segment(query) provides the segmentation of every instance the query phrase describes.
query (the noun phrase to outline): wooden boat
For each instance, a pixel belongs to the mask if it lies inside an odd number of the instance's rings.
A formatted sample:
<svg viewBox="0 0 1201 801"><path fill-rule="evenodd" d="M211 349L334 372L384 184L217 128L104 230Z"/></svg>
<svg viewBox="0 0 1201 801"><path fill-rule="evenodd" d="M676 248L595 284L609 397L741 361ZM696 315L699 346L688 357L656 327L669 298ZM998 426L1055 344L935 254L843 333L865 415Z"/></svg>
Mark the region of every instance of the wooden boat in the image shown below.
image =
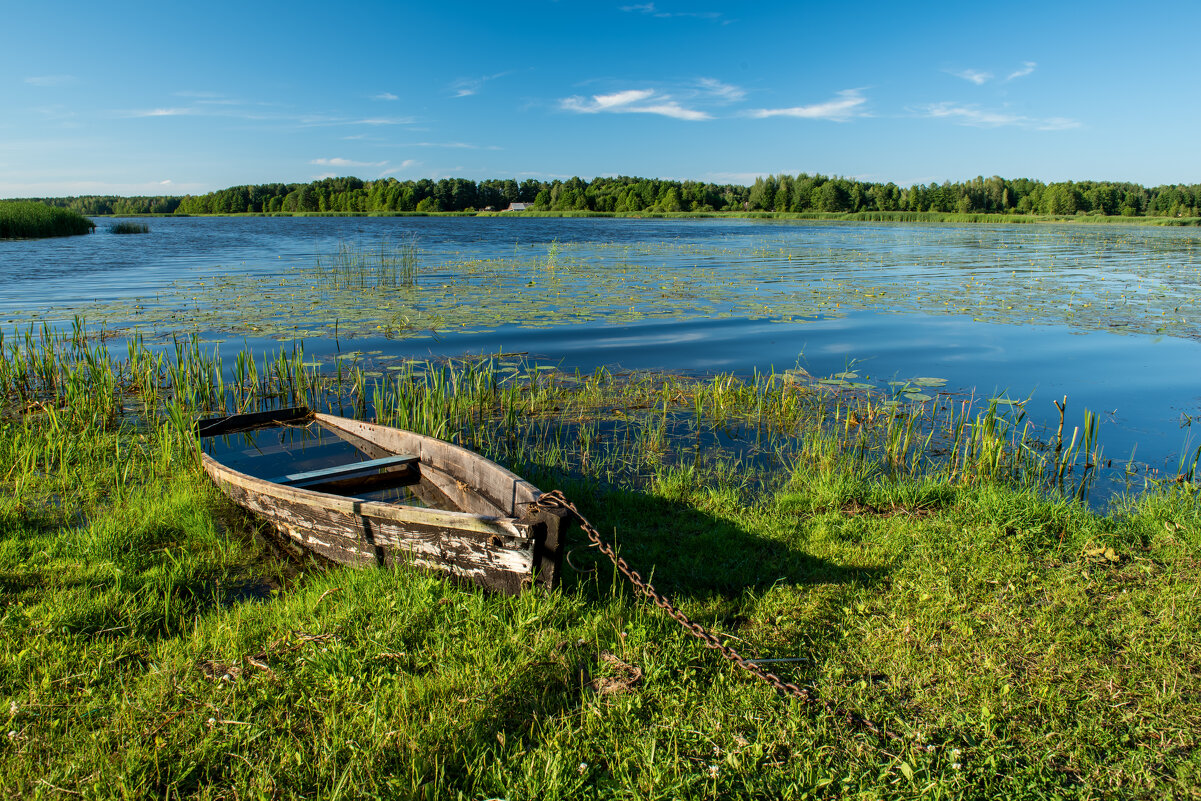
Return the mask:
<svg viewBox="0 0 1201 801"><path fill-rule="evenodd" d="M533 586L554 587L558 582L565 517L560 510L535 510L531 505L543 493L520 477L472 451L438 439L388 427L299 408L205 419L196 424L201 438L227 435L270 426L306 425L315 421L322 429L353 445L367 460L266 479L239 472L204 452L203 468L234 502L259 516L291 540L334 561L351 565L390 565L398 562L444 572L489 590L513 594ZM358 497L373 489L404 486L428 506L375 501Z"/></svg>

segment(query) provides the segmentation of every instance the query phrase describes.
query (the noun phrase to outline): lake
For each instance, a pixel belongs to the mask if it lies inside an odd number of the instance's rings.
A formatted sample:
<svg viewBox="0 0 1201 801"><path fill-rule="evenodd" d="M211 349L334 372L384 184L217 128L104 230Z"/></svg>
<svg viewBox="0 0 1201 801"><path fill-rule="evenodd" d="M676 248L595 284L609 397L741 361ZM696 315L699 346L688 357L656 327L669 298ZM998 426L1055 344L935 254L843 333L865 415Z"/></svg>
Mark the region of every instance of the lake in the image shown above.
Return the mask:
<svg viewBox="0 0 1201 801"><path fill-rule="evenodd" d="M1174 476L1182 452L1201 445L1190 424L1201 412L1201 230L1117 225L919 225L720 220L453 218L151 218L149 235L114 235L103 220L93 236L0 243L0 323L8 332L42 320L65 326L78 314L118 332L135 326L151 340L196 330L230 354L245 345L264 350L300 338L315 359L341 349L420 357L521 351L569 369L602 366L701 373L781 370L801 366L817 377L852 369L884 391L914 377L946 378L945 393L1026 400L1027 415L1045 425L1059 421L1052 401L1068 396L1068 431L1088 408L1101 415L1100 439L1108 458L1124 461L1130 457Z"/></svg>

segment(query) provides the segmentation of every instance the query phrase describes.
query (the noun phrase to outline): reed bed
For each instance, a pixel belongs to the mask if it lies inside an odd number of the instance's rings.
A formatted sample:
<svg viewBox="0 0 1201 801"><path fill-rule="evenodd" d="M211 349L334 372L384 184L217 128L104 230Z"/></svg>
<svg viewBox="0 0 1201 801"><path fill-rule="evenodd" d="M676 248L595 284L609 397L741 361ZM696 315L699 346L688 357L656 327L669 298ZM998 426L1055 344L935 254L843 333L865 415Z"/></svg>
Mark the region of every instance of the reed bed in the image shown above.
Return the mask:
<svg viewBox="0 0 1201 801"><path fill-rule="evenodd" d="M0 398L8 414L41 410L74 427L112 429L123 421L169 420L184 438L194 417L302 405L337 413L374 417L380 422L456 442L520 469L530 467L617 483L644 482L664 466L725 464L759 486L779 487L798 465L847 467L894 479L936 479L959 483L998 482L1085 499L1103 471L1114 468L1097 439L1097 415L1084 408L1082 425L1065 432L1067 397L1059 404L1061 418L1057 432L1041 430L1027 422L1022 406L1007 401L913 394L908 386L896 387L893 396L847 388L847 381L798 380L794 373L757 373L746 379L725 375L703 378L656 373L615 374L603 368L584 375L504 356L425 362L411 359L382 372L355 357L313 363L299 342L259 357L244 350L225 360L216 347L207 350L198 337L174 338L168 347L150 348L140 336L128 337L122 354L86 336L84 322L77 319L70 333L30 327L17 339L0 337ZM1181 481L1194 481L1201 448L1190 454L1185 445L1178 474ZM1148 482L1146 471L1132 462L1117 467L1129 487L1136 476Z"/></svg>
<svg viewBox="0 0 1201 801"><path fill-rule="evenodd" d="M72 210L49 206L41 203L28 201L0 201L0 239L17 239L67 236L91 233L95 227L95 223Z"/></svg>
<svg viewBox="0 0 1201 801"><path fill-rule="evenodd" d="M385 290L416 287L419 273L417 240L415 236L409 235L396 242L382 241L376 249L364 249L354 243L341 242L336 253L328 257L318 256L314 270L318 286L327 289Z"/></svg>
<svg viewBox="0 0 1201 801"><path fill-rule="evenodd" d="M109 229L110 233L122 235L135 234L144 234L149 233L150 229L148 224L139 222L127 221L123 221L112 225Z"/></svg>

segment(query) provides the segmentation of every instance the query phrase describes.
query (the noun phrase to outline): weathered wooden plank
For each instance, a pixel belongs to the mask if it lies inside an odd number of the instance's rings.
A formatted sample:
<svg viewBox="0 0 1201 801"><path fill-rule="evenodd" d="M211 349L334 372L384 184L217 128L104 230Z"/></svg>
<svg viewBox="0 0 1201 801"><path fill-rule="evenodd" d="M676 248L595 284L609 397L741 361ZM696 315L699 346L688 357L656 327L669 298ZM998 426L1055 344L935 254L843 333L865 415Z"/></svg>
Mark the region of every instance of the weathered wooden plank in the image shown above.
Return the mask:
<svg viewBox="0 0 1201 801"><path fill-rule="evenodd" d="M201 437L211 437L265 426L295 423L311 417L312 413L307 407L293 407L293 408L202 419L196 423L197 434Z"/></svg>
<svg viewBox="0 0 1201 801"><path fill-rule="evenodd" d="M418 471L421 473L419 482L409 485L410 491L428 505L434 508L480 513L490 515L503 516L502 510L492 505L487 509L466 509L449 496L436 484L429 480L427 474L433 469L424 466ZM362 437L343 428L324 426L332 433L370 458L383 458L391 453L378 444Z"/></svg>
<svg viewBox="0 0 1201 801"><path fill-rule="evenodd" d="M419 465L415 463L395 470L352 477L347 479L341 479L303 484L303 488L317 492L353 497L357 497L368 493L405 487L420 487L421 479ZM421 497L419 493L413 491L414 495ZM449 508L436 506L434 508Z"/></svg>
<svg viewBox="0 0 1201 801"><path fill-rule="evenodd" d="M519 592L532 582L535 544L531 537L483 536L475 532L451 531L408 521L397 521L264 496L241 484L219 479L225 491L236 503L270 521L283 533L300 544L338 562L355 565L402 562L429 569L441 570L490 590L505 592Z"/></svg>
<svg viewBox="0 0 1201 801"><path fill-rule="evenodd" d="M375 472L387 467L406 466L419 462L418 456L402 455L392 455L360 462L343 464L269 479L272 483L303 488L316 484L323 484L341 480L355 478Z"/></svg>
<svg viewBox="0 0 1201 801"><path fill-rule="evenodd" d="M349 514L368 514L390 520L413 522L423 525L461 530L489 536L528 538L528 527L509 517L487 516L455 511L414 507L362 500L280 485L236 471L218 462L207 454L202 454L202 460L210 475L276 499L325 507Z"/></svg>
<svg viewBox="0 0 1201 801"><path fill-rule="evenodd" d="M375 443L392 453L416 453L424 466L432 466L488 500L505 516L520 517L525 511L524 505L534 501L540 492L527 481L474 452L438 439L384 426L317 413L315 417L325 428L344 430ZM446 492L450 487L440 486Z"/></svg>

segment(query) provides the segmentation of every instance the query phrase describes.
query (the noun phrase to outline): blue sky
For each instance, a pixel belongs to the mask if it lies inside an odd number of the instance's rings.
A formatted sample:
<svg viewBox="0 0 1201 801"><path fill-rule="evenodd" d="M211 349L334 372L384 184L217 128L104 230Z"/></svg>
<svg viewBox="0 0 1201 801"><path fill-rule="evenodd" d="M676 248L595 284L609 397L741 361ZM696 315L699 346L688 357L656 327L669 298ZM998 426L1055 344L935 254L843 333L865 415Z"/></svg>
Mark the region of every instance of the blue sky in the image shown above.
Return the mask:
<svg viewBox="0 0 1201 801"><path fill-rule="evenodd" d="M745 183L764 173L817 172L908 184L986 176L1129 180L1147 184L1201 182L1201 87L1195 67L1201 3L1191 2L944 4L576 0L508 2L244 2L168 3L5 3L0 31L0 197L79 194L185 194L248 183L308 181L326 175L411 178L568 177L618 174Z"/></svg>

